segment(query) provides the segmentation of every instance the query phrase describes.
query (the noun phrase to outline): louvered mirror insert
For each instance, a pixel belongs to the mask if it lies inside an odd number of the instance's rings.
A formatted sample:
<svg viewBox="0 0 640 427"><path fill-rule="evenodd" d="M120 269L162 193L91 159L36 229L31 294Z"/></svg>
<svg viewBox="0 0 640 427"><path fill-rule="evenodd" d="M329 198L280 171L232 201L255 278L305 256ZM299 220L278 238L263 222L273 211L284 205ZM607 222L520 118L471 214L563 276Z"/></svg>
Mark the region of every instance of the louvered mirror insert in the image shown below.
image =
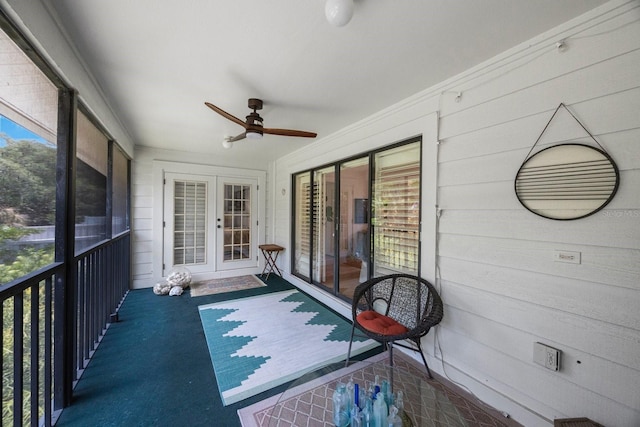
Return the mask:
<svg viewBox="0 0 640 427"><path fill-rule="evenodd" d="M519 200L526 209L542 217L560 220L570 220L586 217L600 210L610 202L616 193L619 183L619 170L607 153L594 147L580 144L561 144L541 150L526 160L519 169L515 181L515 191Z"/></svg>

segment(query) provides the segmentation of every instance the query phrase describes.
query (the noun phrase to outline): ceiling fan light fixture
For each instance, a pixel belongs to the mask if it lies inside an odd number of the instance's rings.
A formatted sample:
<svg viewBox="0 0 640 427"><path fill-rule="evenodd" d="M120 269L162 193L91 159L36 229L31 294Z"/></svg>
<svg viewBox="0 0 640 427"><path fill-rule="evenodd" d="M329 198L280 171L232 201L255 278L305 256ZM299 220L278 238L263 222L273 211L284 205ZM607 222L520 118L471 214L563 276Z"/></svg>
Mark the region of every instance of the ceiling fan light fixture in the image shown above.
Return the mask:
<svg viewBox="0 0 640 427"><path fill-rule="evenodd" d="M263 133L259 131L253 130L247 130L246 133L246 138L251 139L262 139L263 135Z"/></svg>
<svg viewBox="0 0 640 427"><path fill-rule="evenodd" d="M325 13L327 21L333 26L337 27L341 27L349 23L353 15L354 5L353 0L327 0L325 7Z"/></svg>
<svg viewBox="0 0 640 427"><path fill-rule="evenodd" d="M225 149L229 149L232 148L233 144L233 142L229 140L231 139L229 138L228 137L223 140L222 145Z"/></svg>

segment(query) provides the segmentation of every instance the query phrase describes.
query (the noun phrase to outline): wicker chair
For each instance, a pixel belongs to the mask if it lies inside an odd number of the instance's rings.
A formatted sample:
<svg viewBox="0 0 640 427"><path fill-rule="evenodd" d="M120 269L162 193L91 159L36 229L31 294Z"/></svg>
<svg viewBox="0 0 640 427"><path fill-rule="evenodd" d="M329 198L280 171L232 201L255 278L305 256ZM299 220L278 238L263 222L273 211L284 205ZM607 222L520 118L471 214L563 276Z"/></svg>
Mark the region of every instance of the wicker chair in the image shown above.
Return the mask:
<svg viewBox="0 0 640 427"><path fill-rule="evenodd" d="M441 299L433 285L422 278L405 274L394 274L371 279L358 285L355 290L352 305L352 315L353 323L346 365L349 364L353 339L356 327L368 337L381 342L384 346L388 347L390 365L393 365L393 344L416 351L420 353L429 377L433 378L421 348L421 338L429 332L430 328L438 324L443 316L443 304ZM409 340L416 344L417 349L398 341Z"/></svg>

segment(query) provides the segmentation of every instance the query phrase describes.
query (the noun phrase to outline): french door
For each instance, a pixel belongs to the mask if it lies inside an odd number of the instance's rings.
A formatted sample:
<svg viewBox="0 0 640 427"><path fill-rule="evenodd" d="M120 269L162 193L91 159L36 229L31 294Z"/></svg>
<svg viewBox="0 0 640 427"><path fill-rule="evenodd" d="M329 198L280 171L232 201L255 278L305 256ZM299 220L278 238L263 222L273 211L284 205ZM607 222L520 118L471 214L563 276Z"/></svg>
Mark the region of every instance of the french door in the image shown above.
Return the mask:
<svg viewBox="0 0 640 427"><path fill-rule="evenodd" d="M252 179L245 179L233 177L218 177L218 189L216 223L217 255L217 270L224 270L254 267L258 265L257 237L258 233L257 208L257 199L256 195L257 181Z"/></svg>
<svg viewBox="0 0 640 427"><path fill-rule="evenodd" d="M204 276L208 273L212 273L234 269L257 267L258 263L257 250L258 223L257 218L257 180L251 179L177 173L165 173L164 179L163 264L163 277L175 266L186 266L192 273Z"/></svg>

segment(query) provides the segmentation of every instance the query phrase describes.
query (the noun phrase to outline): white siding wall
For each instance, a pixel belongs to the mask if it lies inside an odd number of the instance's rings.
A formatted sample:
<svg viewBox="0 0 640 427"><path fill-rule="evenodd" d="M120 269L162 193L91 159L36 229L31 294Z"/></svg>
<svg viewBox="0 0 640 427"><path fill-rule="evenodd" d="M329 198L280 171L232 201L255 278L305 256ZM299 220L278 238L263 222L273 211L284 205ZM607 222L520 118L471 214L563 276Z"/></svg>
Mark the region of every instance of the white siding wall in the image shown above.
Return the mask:
<svg viewBox="0 0 640 427"><path fill-rule="evenodd" d="M290 174L419 134L425 133L425 215L423 223L423 252L439 247L437 271L429 254L425 255L422 266L425 277L436 280L446 304L444 321L437 331L437 344L428 336L427 351L433 369L465 385L483 399L527 426L548 425L556 418L585 416L609 426L640 426L640 160L640 1L616 1L545 34L345 130L276 162L274 188L286 188L286 195L273 194L274 241L286 247L290 241ZM514 193L514 176L560 101L565 103L595 136L620 168L620 187L613 201L603 210L587 218L571 221L554 221L535 216L520 205ZM588 143L567 114L554 120L538 147L576 139ZM562 369L556 373L533 363L533 342L540 341L562 350ZM553 254L556 249L581 252L581 264L554 263ZM435 225L435 203L442 209L437 234L429 231ZM324 300L347 315L346 306L326 296ZM289 275L289 280L319 296L317 291ZM559 53L554 43L565 38L567 49ZM437 155L432 140L438 131L440 143ZM437 176L429 169L437 156ZM282 260L290 272L288 255ZM438 112L439 122L430 119Z"/></svg>

